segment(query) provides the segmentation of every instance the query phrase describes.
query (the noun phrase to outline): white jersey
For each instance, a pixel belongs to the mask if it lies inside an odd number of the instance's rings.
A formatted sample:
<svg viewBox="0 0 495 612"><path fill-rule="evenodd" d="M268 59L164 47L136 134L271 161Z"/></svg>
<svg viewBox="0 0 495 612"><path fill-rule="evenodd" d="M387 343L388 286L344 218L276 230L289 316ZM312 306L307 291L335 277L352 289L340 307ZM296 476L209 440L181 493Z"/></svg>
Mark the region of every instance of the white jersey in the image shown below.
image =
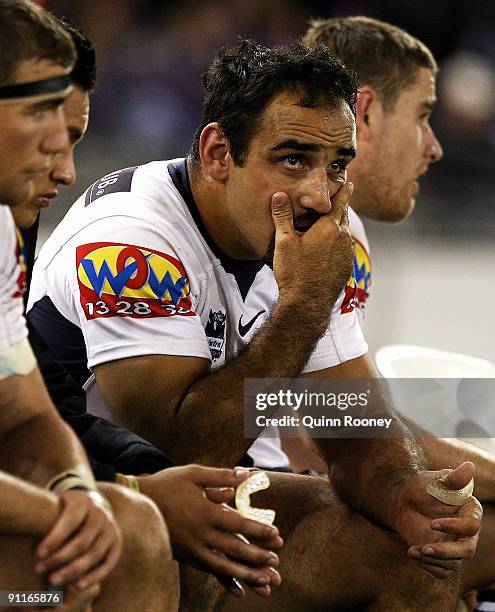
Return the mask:
<svg viewBox="0 0 495 612"><path fill-rule="evenodd" d="M31 317L58 359L82 382L89 373L85 368L114 360L148 354L159 354L200 357L209 360L213 369L222 367L237 355L266 321L278 297L278 289L272 270L260 261L239 262L226 257L211 240L202 224L191 193L185 159L176 159L117 171L96 182L74 205L41 250L34 271L30 295ZM317 345L304 370L308 372L327 368L364 354L367 350L354 309L348 306L343 313L344 292L334 309L328 329ZM288 462L278 439L261 436L248 452L256 464L266 467L287 467Z"/></svg>
<svg viewBox="0 0 495 612"><path fill-rule="evenodd" d="M23 314L23 302L22 298L24 286L25 270L22 258L21 245L18 238L10 208L4 205L0 205L0 353L17 345L27 337L27 330Z"/></svg>
<svg viewBox="0 0 495 612"><path fill-rule="evenodd" d="M369 244L367 238L365 229L361 220L352 208L349 208L349 225L353 241L354 263L353 276L350 280L346 289L346 300L347 304L351 299L361 326L363 328L364 322L366 302L369 296L371 286L372 272Z"/></svg>

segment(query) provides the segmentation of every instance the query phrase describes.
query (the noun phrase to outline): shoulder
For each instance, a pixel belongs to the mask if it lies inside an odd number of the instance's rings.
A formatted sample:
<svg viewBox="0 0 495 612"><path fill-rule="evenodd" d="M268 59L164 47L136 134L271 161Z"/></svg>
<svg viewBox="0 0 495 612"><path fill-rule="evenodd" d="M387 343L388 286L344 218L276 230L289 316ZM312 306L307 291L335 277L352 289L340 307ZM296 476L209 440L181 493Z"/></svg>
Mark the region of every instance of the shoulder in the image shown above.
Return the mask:
<svg viewBox="0 0 495 612"><path fill-rule="evenodd" d="M362 221L356 212L349 206L348 212L349 220L349 226L352 237L356 240L367 246L368 242L365 228Z"/></svg>
<svg viewBox="0 0 495 612"><path fill-rule="evenodd" d="M101 198L105 198L112 194L131 194L135 198L151 199L160 202L177 196L178 194L167 168L177 160L168 161L156 161L141 165L115 170L97 179L85 192L83 196L84 202L84 207L94 208L95 203Z"/></svg>

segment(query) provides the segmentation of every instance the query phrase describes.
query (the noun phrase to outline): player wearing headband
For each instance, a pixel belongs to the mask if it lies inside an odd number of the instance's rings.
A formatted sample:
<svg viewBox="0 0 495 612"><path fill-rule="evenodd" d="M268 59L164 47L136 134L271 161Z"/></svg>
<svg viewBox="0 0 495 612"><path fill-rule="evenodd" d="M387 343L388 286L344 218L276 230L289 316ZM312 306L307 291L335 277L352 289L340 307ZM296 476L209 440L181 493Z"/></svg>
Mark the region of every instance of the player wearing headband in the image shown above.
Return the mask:
<svg viewBox="0 0 495 612"><path fill-rule="evenodd" d="M0 270L0 458L1 523L0 554L0 590L44 590L51 586L66 592L65 610L79 609L99 595L102 581L113 590L103 590L96 609L122 609L128 604L135 608L151 601L157 610L168 610L176 597L173 567L164 523L153 504L141 497L138 505L124 491L106 489L106 498L98 491L85 455L75 436L57 415L45 389L28 342L21 306L25 275L22 247L17 238L10 209L19 206L33 195L33 181L48 172L56 155L62 154L69 142L62 105L71 92L70 75L75 59L75 50L70 36L54 18L31 2L20 0L3 0L0 4L0 143L2 158L0 165ZM133 533L126 521L130 501L142 512L142 520L149 522L155 533L150 540L126 537L122 556L122 536L112 513L117 514L125 536ZM148 569L151 590L145 593L128 580L131 560Z"/></svg>

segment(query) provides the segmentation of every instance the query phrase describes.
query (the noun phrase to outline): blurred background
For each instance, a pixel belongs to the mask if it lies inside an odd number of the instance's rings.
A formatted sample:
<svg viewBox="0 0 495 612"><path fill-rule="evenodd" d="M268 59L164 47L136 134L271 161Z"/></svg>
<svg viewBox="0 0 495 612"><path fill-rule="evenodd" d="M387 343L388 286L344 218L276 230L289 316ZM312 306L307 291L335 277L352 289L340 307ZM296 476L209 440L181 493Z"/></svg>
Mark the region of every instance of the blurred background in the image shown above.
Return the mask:
<svg viewBox="0 0 495 612"><path fill-rule="evenodd" d="M309 18L356 15L361 14L389 21L423 40L433 51L441 67L438 84L439 104L431 122L444 148L444 159L421 178L421 190L413 217L398 226L367 222L373 263L373 282L367 314L367 338L372 352L387 343L411 343L471 354L495 361L494 307L495 300L495 0L305 0L180 0L46 0L39 2L58 15L68 17L83 28L96 46L98 67L98 86L92 98L90 125L87 136L75 152L79 178L72 188L63 188L56 204L42 214L41 243L79 194L94 180L113 170L153 160L184 156L201 118L201 72L219 47L235 41L240 34L270 46L303 35Z"/></svg>

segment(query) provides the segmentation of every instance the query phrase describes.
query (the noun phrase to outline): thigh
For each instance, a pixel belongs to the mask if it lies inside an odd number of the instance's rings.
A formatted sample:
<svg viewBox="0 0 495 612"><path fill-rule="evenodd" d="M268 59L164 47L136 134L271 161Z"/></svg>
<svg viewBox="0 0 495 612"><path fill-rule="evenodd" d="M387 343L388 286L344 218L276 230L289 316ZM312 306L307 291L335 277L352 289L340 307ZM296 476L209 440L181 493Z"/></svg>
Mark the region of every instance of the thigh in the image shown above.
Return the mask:
<svg viewBox="0 0 495 612"><path fill-rule="evenodd" d="M271 487L252 496L252 505L271 508L277 512L276 522L286 543L280 554L282 585L271 597L263 600L250 593L244 600L237 600L223 592L213 581L189 570L184 570L182 583L184 587L183 609L195 610L194 596L200 592L208 594L208 602L202 602L205 610L286 610L306 612L320 610L340 612L365 609L430 611L437 612L452 610L455 597L455 581L440 581L432 578L407 558L405 545L396 534L372 523L363 516L355 512L339 499L327 479L278 473L270 473ZM201 580L205 586L200 588Z"/></svg>
<svg viewBox="0 0 495 612"><path fill-rule="evenodd" d="M474 558L465 562L462 579L462 586L464 593L473 589L480 589L491 584L495 581L495 504L484 501L483 506L484 511L482 528L476 554Z"/></svg>

